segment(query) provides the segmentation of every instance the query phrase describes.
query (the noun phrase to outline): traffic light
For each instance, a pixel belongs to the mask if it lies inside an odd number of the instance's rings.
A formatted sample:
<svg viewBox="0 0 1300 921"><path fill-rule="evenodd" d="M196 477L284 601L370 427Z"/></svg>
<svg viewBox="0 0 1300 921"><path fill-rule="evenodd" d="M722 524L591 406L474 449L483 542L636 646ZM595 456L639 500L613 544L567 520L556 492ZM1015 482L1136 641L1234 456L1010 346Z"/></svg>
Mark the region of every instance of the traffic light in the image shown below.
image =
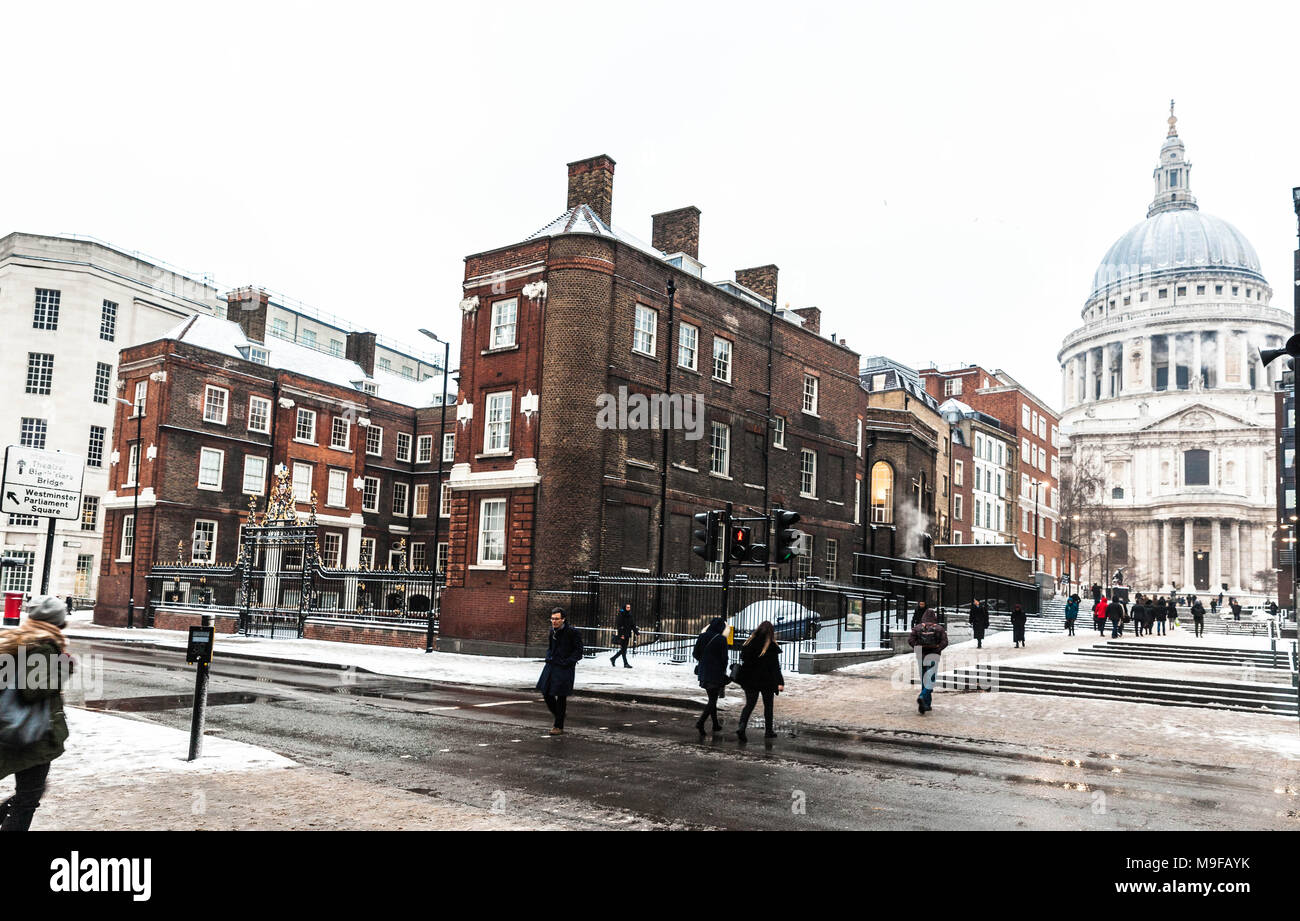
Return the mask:
<svg viewBox="0 0 1300 921"><path fill-rule="evenodd" d="M717 542L721 513L716 511L698 513L694 515L695 528L692 533L695 543L692 548L693 553L710 563L718 562Z"/></svg>
<svg viewBox="0 0 1300 921"><path fill-rule="evenodd" d="M748 562L751 549L751 528L747 526L730 526L729 558L738 562Z"/></svg>
<svg viewBox="0 0 1300 921"><path fill-rule="evenodd" d="M802 540L804 533L792 527L800 521L800 514L782 509L775 509L774 514L776 529L776 552L774 562L779 564L788 562L804 552Z"/></svg>

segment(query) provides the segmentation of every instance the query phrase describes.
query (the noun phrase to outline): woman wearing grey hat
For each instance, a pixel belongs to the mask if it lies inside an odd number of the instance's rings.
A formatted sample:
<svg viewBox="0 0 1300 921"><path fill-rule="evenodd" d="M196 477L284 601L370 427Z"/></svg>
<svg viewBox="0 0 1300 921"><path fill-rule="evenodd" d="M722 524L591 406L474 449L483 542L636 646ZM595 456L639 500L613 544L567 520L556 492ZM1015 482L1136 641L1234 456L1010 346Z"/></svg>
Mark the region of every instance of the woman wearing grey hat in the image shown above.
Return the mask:
<svg viewBox="0 0 1300 921"><path fill-rule="evenodd" d="M51 762L62 754L68 733L60 688L63 672L70 673L71 662L66 655L66 641L61 628L67 623L67 609L63 601L53 596L37 597L29 604L26 621L22 625L0 634L0 656L18 657L21 649L26 670L19 685L22 700L27 703L49 700L49 730L36 742L20 748L0 747L0 779L15 774L16 789L14 795L0 803L0 831L27 831L43 794Z"/></svg>

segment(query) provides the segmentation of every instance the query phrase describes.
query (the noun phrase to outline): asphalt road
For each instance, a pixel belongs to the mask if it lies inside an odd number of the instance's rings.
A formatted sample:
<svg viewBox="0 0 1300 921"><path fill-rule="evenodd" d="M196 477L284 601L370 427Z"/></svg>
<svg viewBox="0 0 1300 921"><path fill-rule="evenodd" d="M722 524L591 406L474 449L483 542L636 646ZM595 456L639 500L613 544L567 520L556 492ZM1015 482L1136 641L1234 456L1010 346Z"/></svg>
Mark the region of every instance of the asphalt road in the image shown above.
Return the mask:
<svg viewBox="0 0 1300 921"><path fill-rule="evenodd" d="M669 827L744 829L1150 829L1296 828L1292 805L1273 779L1242 774L1214 765L1173 763L1098 752L1061 754L915 732L841 732L782 723L778 698L778 739L764 741L760 723L746 747L734 740L735 714L727 714L724 733L700 743L692 724L697 714L683 709L571 697L566 735L549 737L550 715L532 690L480 688L319 668L226 659L213 666L207 724L209 733L271 749L299 762L367 780L381 797L385 788L407 790L474 807L563 820L576 827L609 828L633 821ZM77 640L73 651L104 657L104 697L87 705L188 730L194 675L179 652ZM274 797L274 779L268 778L267 797Z"/></svg>

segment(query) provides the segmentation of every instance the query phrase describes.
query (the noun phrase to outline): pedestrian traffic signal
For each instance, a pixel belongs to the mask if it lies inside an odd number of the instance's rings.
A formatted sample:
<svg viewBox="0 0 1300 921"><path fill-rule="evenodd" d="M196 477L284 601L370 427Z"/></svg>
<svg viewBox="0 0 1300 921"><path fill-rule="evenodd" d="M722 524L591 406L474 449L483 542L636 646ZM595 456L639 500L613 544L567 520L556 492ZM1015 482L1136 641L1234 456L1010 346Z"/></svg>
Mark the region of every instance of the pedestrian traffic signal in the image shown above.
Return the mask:
<svg viewBox="0 0 1300 921"><path fill-rule="evenodd" d="M775 562L779 564L788 562L803 553L803 545L801 539L805 534L792 526L800 521L800 514L782 509L775 509L774 514L776 529L776 549Z"/></svg>
<svg viewBox="0 0 1300 921"><path fill-rule="evenodd" d="M729 530L730 536L728 554L731 559L738 562L748 562L751 549L751 528L747 526L731 526Z"/></svg>
<svg viewBox="0 0 1300 921"><path fill-rule="evenodd" d="M692 548L693 553L710 563L718 563L718 537L721 513L716 511L698 513L694 515L695 528L693 532L694 544Z"/></svg>

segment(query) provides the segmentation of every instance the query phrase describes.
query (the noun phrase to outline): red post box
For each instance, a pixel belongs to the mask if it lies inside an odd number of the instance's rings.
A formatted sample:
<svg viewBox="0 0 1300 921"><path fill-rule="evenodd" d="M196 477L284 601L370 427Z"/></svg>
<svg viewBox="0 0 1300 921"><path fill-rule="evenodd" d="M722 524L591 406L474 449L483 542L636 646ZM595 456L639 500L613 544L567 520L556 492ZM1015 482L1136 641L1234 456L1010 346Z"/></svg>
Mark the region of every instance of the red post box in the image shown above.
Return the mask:
<svg viewBox="0 0 1300 921"><path fill-rule="evenodd" d="M20 592L4 592L4 605L3 626L18 626L21 616L24 593Z"/></svg>

